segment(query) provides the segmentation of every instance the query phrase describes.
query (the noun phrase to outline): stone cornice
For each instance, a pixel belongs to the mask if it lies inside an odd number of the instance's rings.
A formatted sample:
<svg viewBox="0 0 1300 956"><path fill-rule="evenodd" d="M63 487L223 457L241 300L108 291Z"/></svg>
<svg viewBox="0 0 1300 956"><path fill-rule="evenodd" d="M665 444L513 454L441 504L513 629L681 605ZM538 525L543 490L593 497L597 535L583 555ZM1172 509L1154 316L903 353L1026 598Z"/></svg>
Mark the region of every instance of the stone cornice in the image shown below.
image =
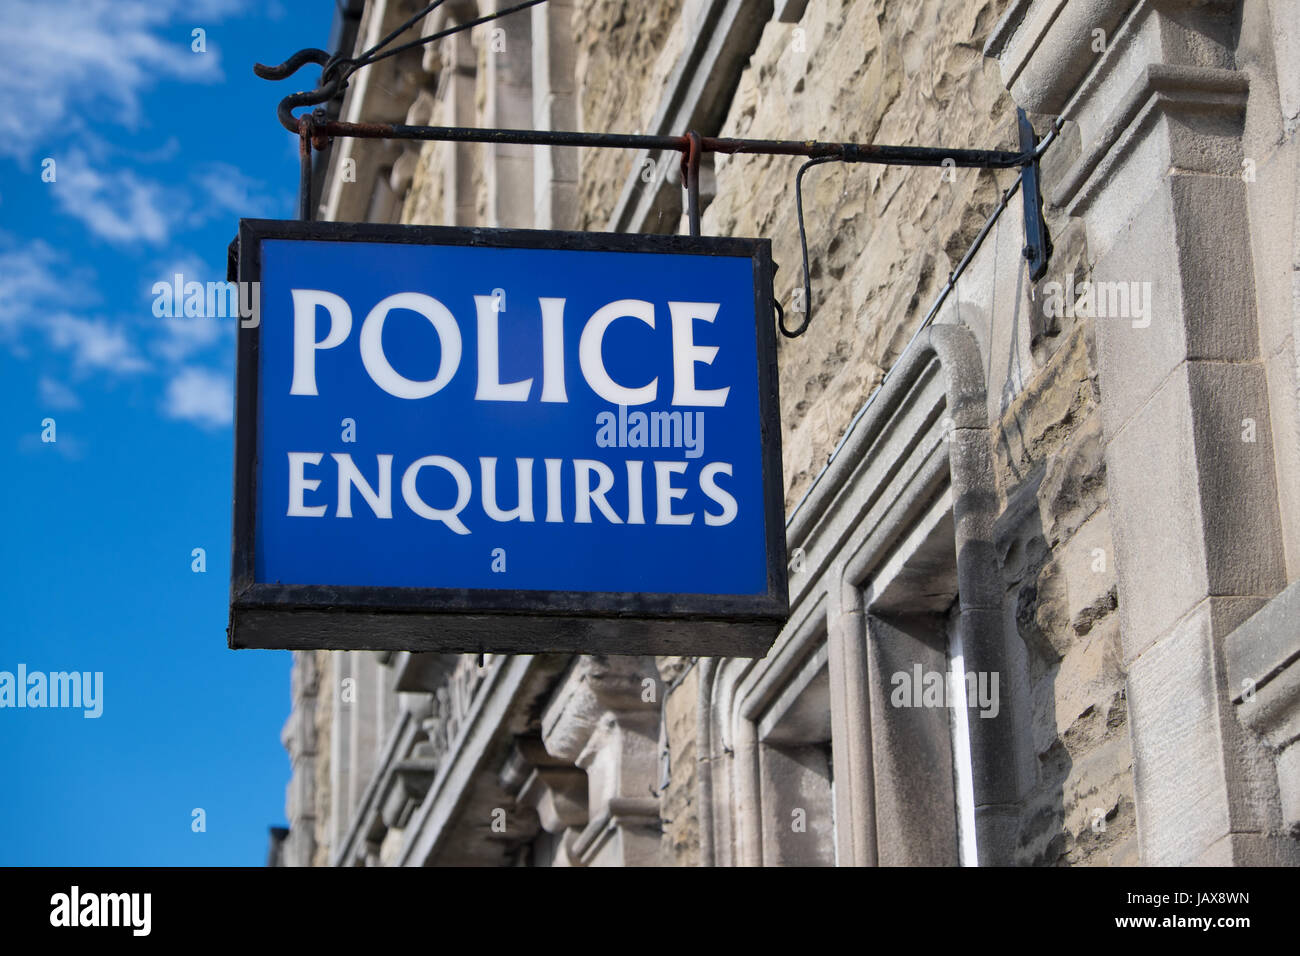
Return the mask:
<svg viewBox="0 0 1300 956"><path fill-rule="evenodd" d="M1015 0L991 33L983 54L999 61L1003 80L1018 104L1033 113L1060 114L1098 60L1096 30L1102 30L1105 44L1110 45L1119 26L1142 5L1164 12L1191 6L1230 7L1235 0Z"/></svg>
<svg viewBox="0 0 1300 956"><path fill-rule="evenodd" d="M1009 9L994 29L985 47L984 54L998 59L1004 82L1018 104L1033 113L1058 114L1096 61L1097 54L1093 48L1095 29L1105 30L1108 37L1139 0L1018 0Z"/></svg>
<svg viewBox="0 0 1300 956"><path fill-rule="evenodd" d="M1093 184L1104 180L1111 167L1122 160L1117 145L1122 138L1141 133L1160 112L1189 110L1200 113L1218 112L1239 115L1244 114L1249 86L1247 74L1234 70L1155 63L1146 67L1091 141L1085 144L1080 156L1052 191L1051 202L1073 216L1092 198Z"/></svg>

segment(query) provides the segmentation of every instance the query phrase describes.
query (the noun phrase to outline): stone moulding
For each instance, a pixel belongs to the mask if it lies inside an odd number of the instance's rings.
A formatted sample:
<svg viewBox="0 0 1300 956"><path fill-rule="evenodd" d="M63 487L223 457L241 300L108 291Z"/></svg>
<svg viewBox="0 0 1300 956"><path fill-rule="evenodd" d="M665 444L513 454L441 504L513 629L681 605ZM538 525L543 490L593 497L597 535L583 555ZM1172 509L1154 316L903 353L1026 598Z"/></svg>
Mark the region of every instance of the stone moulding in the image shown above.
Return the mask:
<svg viewBox="0 0 1300 956"><path fill-rule="evenodd" d="M1071 216L1081 214L1097 195L1113 167L1127 161L1122 141L1144 136L1161 115L1201 115L1219 113L1238 121L1244 117L1249 86L1246 74L1233 70L1165 64L1149 64L1105 123L1102 129L1052 191L1051 202Z"/></svg>
<svg viewBox="0 0 1300 956"><path fill-rule="evenodd" d="M781 684L798 671L818 640L827 640L835 767L838 858L842 864L871 865L878 861L867 675L864 583L921 508L947 487L952 498L956 572L968 669L1006 672L1015 660L1000 622L1001 592L992 530L998 504L989 448L986 393L979 347L971 330L959 325L936 324L921 330L851 426L828 466L786 524L789 553L803 555L803 572L791 577L791 620L766 658L754 663L720 659L711 688L708 746L700 766L721 767L720 754L733 753L731 774L701 773L701 797L715 795L708 843L719 861L755 865L764 861L763 835L757 821L760 786L758 717ZM1001 720L978 721L970 728L980 863L1009 862L1014 849L1014 825L1025 778L1015 732L1014 701Z"/></svg>
<svg viewBox="0 0 1300 956"><path fill-rule="evenodd" d="M1059 114L1095 62L1094 30L1101 29L1108 37L1138 3L1133 0L1020 0L1008 9L993 31L984 49L984 56L999 59L1004 83L1018 104L1030 112Z"/></svg>
<svg viewBox="0 0 1300 956"><path fill-rule="evenodd" d="M828 468L819 476L787 522L787 539L789 551L824 533L821 527L859 471L866 467L869 452L922 378L932 374L926 369L937 357L945 370L945 415L951 420L953 429L987 429L986 396L978 344L969 330L958 326L935 324L923 329L908 349L899 358L880 387L873 393L840 443ZM804 580L813 580L823 568L811 565ZM818 554L837 553L832 548Z"/></svg>

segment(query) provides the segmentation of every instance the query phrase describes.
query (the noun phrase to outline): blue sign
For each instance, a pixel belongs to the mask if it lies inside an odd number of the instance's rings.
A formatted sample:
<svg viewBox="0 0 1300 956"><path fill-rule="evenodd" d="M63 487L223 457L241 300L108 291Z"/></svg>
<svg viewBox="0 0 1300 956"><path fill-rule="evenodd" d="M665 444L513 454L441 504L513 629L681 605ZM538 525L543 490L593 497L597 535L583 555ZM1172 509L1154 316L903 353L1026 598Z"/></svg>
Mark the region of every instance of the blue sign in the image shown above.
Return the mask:
<svg viewBox="0 0 1300 956"><path fill-rule="evenodd" d="M786 608L769 248L763 241L244 221L240 238L240 280L260 283L259 324L241 330L232 645L241 646L237 637L239 610L314 611L326 632L328 613L367 612L372 646L392 646L374 612L456 616L461 645L468 615L511 615L484 628L476 649L494 649L493 630L512 625L551 637L535 650L612 650L555 639L563 624L592 617L641 623L629 632L652 638L651 621L744 622L773 637ZM439 629L434 625L413 649L429 649Z"/></svg>

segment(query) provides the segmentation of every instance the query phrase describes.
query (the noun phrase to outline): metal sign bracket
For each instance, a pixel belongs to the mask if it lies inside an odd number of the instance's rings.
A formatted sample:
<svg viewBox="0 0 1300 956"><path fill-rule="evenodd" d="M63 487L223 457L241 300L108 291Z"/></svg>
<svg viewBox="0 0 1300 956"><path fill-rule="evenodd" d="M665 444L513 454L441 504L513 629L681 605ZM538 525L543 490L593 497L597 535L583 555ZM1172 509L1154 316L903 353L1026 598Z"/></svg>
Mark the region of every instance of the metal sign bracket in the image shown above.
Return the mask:
<svg viewBox="0 0 1300 956"><path fill-rule="evenodd" d="M803 334L812 319L812 303L801 187L803 174L810 166L828 162L990 169L1020 168L1019 184L1023 185L1024 254L1033 281L1043 277L1053 250L1044 217L1039 159L1060 129L1059 120L1040 141L1023 109L1017 109L1018 151L784 140L759 140L704 136L693 130L677 136L488 128L415 126L402 124L341 122L321 108L296 116L293 108L328 102L341 94L351 73L374 59L352 60L317 49L303 49L278 66L255 65L254 72L264 79L283 80L310 62L323 67L317 89L288 95L278 104L277 115L283 126L300 137L299 219L312 220L312 149L323 150L333 138L433 141L680 152L690 236L700 236L701 220L699 169L703 153L798 156L808 158L796 175L796 194L803 261L805 296L803 322L795 329L788 328L780 304L774 299L781 333L790 338ZM415 42L419 44L474 25L476 21Z"/></svg>

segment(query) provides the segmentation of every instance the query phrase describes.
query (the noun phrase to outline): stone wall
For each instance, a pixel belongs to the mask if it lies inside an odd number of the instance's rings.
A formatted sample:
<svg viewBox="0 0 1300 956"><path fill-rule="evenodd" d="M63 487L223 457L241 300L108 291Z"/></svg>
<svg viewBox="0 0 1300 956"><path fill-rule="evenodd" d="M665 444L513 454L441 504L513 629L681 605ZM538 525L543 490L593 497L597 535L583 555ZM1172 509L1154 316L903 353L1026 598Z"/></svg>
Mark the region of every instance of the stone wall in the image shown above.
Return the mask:
<svg viewBox="0 0 1300 956"><path fill-rule="evenodd" d="M687 26L680 18L684 0L638 3L629 3L624 0L581 0L574 5L575 71L580 129L596 132L641 132L647 129L658 104L666 79L682 47ZM603 231L617 202L622 184L633 168L634 154L625 150L582 150L579 154L579 230ZM671 222L662 232L675 231Z"/></svg>
<svg viewBox="0 0 1300 956"><path fill-rule="evenodd" d="M698 671L687 659L678 657L659 657L657 662L660 675L666 687L663 705L670 771L668 784L660 794L662 829L661 858L664 865L698 865L700 844L697 761Z"/></svg>
<svg viewBox="0 0 1300 956"><path fill-rule="evenodd" d="M444 205L446 201L446 192L443 178L440 172L446 166L455 147L453 143L423 143L420 152L420 160L414 171L412 185L402 212L402 223L407 224L441 223L444 217Z"/></svg>
<svg viewBox="0 0 1300 956"><path fill-rule="evenodd" d="M996 532L1007 623L1027 647L1035 780L1022 808L1017 862L1039 864L1136 864L1134 784L1095 355L1094 321L1033 318L1029 365L1015 388L999 391L1007 355L988 355L998 518ZM906 345L1015 174L1010 172L824 164L808 172L804 192L814 316L805 336L779 342L786 510L802 499L858 411ZM1014 148L1015 113L996 64L980 52L1008 0L810 0L799 22L769 22L732 98L720 135L758 138L800 138L962 147ZM575 72L580 127L587 130L641 132L654 115L700 5L689 0L579 0L574 4ZM776 292L793 323L803 305L794 187L797 158L717 156L715 160L716 194L703 215L704 234L771 237L777 263ZM700 861L698 668L687 658L660 658L669 778L660 792L663 864L692 865ZM585 150L580 152L577 229L604 230L636 160L628 150ZM405 223L444 223L444 183L440 171L454 147L426 143L401 215ZM321 693L318 720L316 863L329 860L329 724L334 686L329 654L320 653ZM1057 252L1048 279L1088 275L1081 231L1049 209ZM475 148L473 179L478 222L485 222L488 188L481 148ZM473 124L486 126L482 29L474 33L479 54Z"/></svg>
<svg viewBox="0 0 1300 956"><path fill-rule="evenodd" d="M997 539L1004 583L1007 626L1020 634L1028 647L1034 748L1039 779L1027 798L1021 825L1020 863L1136 863L1134 800L1116 590L1091 323L1076 324L1028 387L1011 402L997 427L995 458L1003 504Z"/></svg>
<svg viewBox="0 0 1300 956"><path fill-rule="evenodd" d="M792 506L806 491L853 416L902 349L992 209L1010 175L883 166L824 164L810 170L803 181L814 320L801 339L779 341L787 506ZM994 68L979 51L1003 4L992 2L906 2L813 0L798 24L770 22L741 81L721 135L1008 149L1014 145L1014 110ZM717 195L703 219L704 233L771 236L778 272L775 290L789 313L798 308L802 278L794 187L797 158L717 156Z"/></svg>

